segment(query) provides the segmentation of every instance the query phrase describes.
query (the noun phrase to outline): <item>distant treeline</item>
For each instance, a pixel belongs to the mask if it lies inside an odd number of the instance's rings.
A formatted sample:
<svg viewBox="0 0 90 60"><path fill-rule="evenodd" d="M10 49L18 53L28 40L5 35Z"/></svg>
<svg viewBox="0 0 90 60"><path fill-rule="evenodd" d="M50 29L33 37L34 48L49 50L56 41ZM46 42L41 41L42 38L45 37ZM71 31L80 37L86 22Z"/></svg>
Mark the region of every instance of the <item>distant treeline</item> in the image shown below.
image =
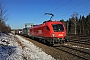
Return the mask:
<svg viewBox="0 0 90 60"><path fill-rule="evenodd" d="M75 17L75 15L70 18L68 19L70 20L65 20L67 21L63 20L59 20L65 24L67 30L67 34L73 34L86 35L90 35L90 14L86 16L87 17L83 16L77 17L77 14Z"/></svg>

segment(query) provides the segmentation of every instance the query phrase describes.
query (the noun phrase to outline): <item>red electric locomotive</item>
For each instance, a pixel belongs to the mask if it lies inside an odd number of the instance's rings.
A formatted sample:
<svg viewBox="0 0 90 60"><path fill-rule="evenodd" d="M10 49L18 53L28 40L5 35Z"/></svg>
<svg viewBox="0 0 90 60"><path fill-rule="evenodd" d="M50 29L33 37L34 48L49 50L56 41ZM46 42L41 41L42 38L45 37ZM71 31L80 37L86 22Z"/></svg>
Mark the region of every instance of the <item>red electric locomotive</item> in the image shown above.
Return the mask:
<svg viewBox="0 0 90 60"><path fill-rule="evenodd" d="M62 22L58 21L49 21L45 22L42 24L34 26L30 28L30 37L40 39L38 40L45 42L43 43L54 44L61 43L67 41L66 36L66 31L65 27Z"/></svg>

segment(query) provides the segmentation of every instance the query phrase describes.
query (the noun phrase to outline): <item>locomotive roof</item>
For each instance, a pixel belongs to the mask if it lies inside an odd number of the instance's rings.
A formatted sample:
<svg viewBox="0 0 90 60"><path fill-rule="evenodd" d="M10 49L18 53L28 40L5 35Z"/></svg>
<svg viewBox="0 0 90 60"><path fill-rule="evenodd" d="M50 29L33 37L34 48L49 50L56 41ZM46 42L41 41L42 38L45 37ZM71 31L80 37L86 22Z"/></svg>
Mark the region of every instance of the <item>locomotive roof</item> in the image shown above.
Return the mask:
<svg viewBox="0 0 90 60"><path fill-rule="evenodd" d="M36 25L31 28L41 27L49 24L54 24L55 22L55 24L59 23L62 24L62 22L58 21L46 21L48 22L44 22L43 24Z"/></svg>

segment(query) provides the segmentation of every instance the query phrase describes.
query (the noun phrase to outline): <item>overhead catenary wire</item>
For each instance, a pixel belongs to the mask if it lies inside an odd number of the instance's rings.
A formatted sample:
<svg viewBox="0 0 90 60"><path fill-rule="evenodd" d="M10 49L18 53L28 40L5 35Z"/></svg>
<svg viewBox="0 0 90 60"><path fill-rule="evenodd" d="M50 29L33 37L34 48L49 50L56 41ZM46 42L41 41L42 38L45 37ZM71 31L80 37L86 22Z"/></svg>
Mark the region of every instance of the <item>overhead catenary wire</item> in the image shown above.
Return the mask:
<svg viewBox="0 0 90 60"><path fill-rule="evenodd" d="M70 11L86 3L88 3L86 2L90 0L88 0L84 2L71 8L64 11L62 12L66 14L62 14L62 15L60 14L62 13L58 13L57 16L58 18L60 15L63 16L64 16L68 14L69 12L67 11L71 10ZM80 9L76 9L79 10L83 8L78 8ZM89 6L84 6L86 7L90 6L88 5ZM75 10L74 12L76 12ZM67 13L65 13L65 12L66 12Z"/></svg>
<svg viewBox="0 0 90 60"><path fill-rule="evenodd" d="M64 11L63 13L65 13L65 14L62 15L60 16L65 16L65 15L68 15L66 13L68 13L68 11L72 10L88 2L89 0L85 0L86 1L69 9ZM69 4L72 0L69 0L68 2L66 2L63 4L50 11L51 14L54 11L65 5ZM41 17L37 18L36 20L40 19L44 17L44 12L42 16L39 15ZM48 9L47 10L48 10L53 7L54 5ZM61 14L61 13L58 13ZM57 15L59 16L58 14ZM67 12L65 13L65 12ZM78 9L79 10L79 9ZM74 11L75 12L75 11Z"/></svg>
<svg viewBox="0 0 90 60"><path fill-rule="evenodd" d="M90 10L85 10L87 11L79 12L79 14L86 13L90 14ZM61 16L65 17L63 18L61 19L66 20L64 18L67 18L67 16L69 14L64 15L66 16L62 15ZM70 18L69 16L68 18ZM84 16L84 15L83 14L83 16ZM69 19L67 19L67 20L68 20Z"/></svg>
<svg viewBox="0 0 90 60"><path fill-rule="evenodd" d="M70 0L66 2L60 6L57 7L51 11L49 12L52 12L65 5L72 1L73 0ZM41 15L43 16L41 16L38 18L34 20L34 21L39 19L45 16L45 15ZM53 4L53 6L47 9L48 10L54 6ZM44 14L46 12L42 13ZM60 1L59 0L59 2L60 2ZM57 3L58 3L58 2L57 1ZM56 3L55 4L56 6Z"/></svg>
<svg viewBox="0 0 90 60"><path fill-rule="evenodd" d="M70 0L66 2L60 6L59 6L52 10L50 11L52 12L65 5L71 2L73 0Z"/></svg>
<svg viewBox="0 0 90 60"><path fill-rule="evenodd" d="M41 14L38 16L36 16L38 17L34 19L34 21L39 19L45 16L44 13L53 7L61 1L62 0L60 0L58 1L47 9Z"/></svg>

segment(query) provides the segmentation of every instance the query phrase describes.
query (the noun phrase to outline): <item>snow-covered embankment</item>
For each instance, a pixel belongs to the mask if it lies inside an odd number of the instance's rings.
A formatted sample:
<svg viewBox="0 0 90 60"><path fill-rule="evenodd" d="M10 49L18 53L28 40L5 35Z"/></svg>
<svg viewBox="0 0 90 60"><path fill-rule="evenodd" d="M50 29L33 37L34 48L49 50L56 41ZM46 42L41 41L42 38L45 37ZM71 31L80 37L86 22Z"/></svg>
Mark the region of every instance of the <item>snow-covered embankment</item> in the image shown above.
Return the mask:
<svg viewBox="0 0 90 60"><path fill-rule="evenodd" d="M41 48L37 47L31 42L27 40L26 40L21 37L17 35L16 36L23 45L25 45L24 50L23 48L23 53L25 54L26 53L26 56L30 56L30 59L33 60L55 60L52 56L47 54L44 52L43 52ZM27 53L28 53L28 54L27 55ZM27 59L28 59L28 58L27 57ZM25 56L25 55L24 55L24 56Z"/></svg>

